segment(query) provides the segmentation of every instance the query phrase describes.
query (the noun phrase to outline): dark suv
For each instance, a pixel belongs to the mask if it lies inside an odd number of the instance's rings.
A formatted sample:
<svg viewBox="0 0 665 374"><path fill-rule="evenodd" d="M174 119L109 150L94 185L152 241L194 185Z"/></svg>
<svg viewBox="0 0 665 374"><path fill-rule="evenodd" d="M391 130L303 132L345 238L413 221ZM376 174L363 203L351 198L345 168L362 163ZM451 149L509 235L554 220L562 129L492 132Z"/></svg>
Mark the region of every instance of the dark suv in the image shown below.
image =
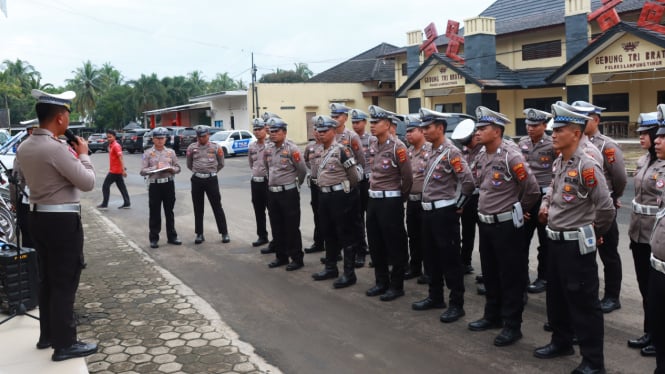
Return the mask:
<svg viewBox="0 0 665 374"><path fill-rule="evenodd" d="M127 130L124 135L122 143L123 150L125 150L132 154L138 151L141 152L143 151L143 137L145 133L149 131L149 129L135 129L131 130Z"/></svg>
<svg viewBox="0 0 665 374"><path fill-rule="evenodd" d="M96 133L92 134L88 137L88 145L90 153L94 153L97 151L108 151L108 141L106 133Z"/></svg>
<svg viewBox="0 0 665 374"><path fill-rule="evenodd" d="M189 127L172 127L173 133L173 149L177 155L184 155L189 145L197 141L195 128Z"/></svg>

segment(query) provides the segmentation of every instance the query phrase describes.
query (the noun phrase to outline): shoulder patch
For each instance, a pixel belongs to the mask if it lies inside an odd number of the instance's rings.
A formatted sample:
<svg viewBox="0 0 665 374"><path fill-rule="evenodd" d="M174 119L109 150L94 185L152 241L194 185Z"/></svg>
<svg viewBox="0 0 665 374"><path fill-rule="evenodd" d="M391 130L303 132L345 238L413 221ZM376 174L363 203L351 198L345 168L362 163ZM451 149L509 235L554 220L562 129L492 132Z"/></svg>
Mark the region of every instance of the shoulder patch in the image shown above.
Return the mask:
<svg viewBox="0 0 665 374"><path fill-rule="evenodd" d="M603 150L604 156L605 154L606 159L609 164L613 164L616 160L616 155L615 157L616 150L613 148L607 148Z"/></svg>
<svg viewBox="0 0 665 374"><path fill-rule="evenodd" d="M513 166L512 168L515 173L518 180L523 181L528 178L528 174L524 165L524 163L520 162Z"/></svg>
<svg viewBox="0 0 665 374"><path fill-rule="evenodd" d="M360 148L360 143L357 141L352 141L352 147L354 151L358 151Z"/></svg>
<svg viewBox="0 0 665 374"><path fill-rule="evenodd" d="M400 148L396 150L396 154L400 163L403 163L407 161L407 152L405 148Z"/></svg>
<svg viewBox="0 0 665 374"><path fill-rule="evenodd" d="M450 163L456 173L460 173L464 171L464 169L463 165L459 156L457 156L450 160Z"/></svg>
<svg viewBox="0 0 665 374"><path fill-rule="evenodd" d="M597 184L597 180L595 176L595 169L592 167L593 168L583 169L582 173L582 177L584 181L585 186L592 188L596 186Z"/></svg>
<svg viewBox="0 0 665 374"><path fill-rule="evenodd" d="M293 160L296 162L300 162L301 156L300 157L300 152L297 150L292 153Z"/></svg>

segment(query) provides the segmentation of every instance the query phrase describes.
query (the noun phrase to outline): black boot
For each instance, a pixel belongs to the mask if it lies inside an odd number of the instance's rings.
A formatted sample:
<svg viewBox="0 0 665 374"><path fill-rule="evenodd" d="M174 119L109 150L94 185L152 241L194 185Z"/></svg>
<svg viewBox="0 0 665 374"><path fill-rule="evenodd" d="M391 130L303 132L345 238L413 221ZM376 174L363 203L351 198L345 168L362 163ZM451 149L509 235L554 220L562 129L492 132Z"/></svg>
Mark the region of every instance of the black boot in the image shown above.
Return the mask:
<svg viewBox="0 0 665 374"><path fill-rule="evenodd" d="M356 262L355 252L354 247L350 246L343 249L344 253L344 270L343 275L334 282L333 285L334 288L343 288L348 287L356 283L357 279L354 271Z"/></svg>
<svg viewBox="0 0 665 374"><path fill-rule="evenodd" d="M326 264L324 270L321 271L313 274L312 277L314 280L319 281L329 279L338 278L339 274L336 263L332 263Z"/></svg>
<svg viewBox="0 0 665 374"><path fill-rule="evenodd" d="M355 252L355 262L354 266L357 268L361 268L365 266L365 258L367 253L366 249L361 247L357 247L357 250L353 252Z"/></svg>

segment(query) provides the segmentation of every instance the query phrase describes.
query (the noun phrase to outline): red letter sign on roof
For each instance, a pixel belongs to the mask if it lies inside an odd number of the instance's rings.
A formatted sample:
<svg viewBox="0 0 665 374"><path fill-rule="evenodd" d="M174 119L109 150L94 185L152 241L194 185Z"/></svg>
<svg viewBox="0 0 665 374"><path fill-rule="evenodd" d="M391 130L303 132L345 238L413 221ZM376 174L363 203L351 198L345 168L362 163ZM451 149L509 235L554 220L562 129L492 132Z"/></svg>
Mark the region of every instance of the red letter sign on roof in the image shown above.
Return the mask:
<svg viewBox="0 0 665 374"><path fill-rule="evenodd" d="M657 0L657 2L645 2L637 24L640 27L646 28L660 33L665 33L665 27L659 24L665 12L665 0Z"/></svg>
<svg viewBox="0 0 665 374"><path fill-rule="evenodd" d="M464 43L464 38L458 35L459 29L459 22L449 20L447 25L446 32L446 36L449 40L448 46L446 52L446 56L460 63L464 63L464 59L458 55L460 47L460 45Z"/></svg>
<svg viewBox="0 0 665 374"><path fill-rule="evenodd" d="M422 44L419 49L423 51L426 59L430 57L433 53L438 53L438 50L436 46L435 41L438 35L435 24L431 22L425 29L425 34L427 39Z"/></svg>
<svg viewBox="0 0 665 374"><path fill-rule="evenodd" d="M590 22L597 19L598 24L603 32L616 25L621 21L615 8L619 4L624 0L602 0L603 6L598 9L590 14L589 13L588 20Z"/></svg>

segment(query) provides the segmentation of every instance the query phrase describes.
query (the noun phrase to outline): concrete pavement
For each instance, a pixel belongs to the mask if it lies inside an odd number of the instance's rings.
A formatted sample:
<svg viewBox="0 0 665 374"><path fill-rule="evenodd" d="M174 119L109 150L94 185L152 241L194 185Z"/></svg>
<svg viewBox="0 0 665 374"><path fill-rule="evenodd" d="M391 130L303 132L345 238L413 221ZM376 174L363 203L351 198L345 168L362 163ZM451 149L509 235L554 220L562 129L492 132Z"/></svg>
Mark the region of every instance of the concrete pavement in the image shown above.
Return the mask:
<svg viewBox="0 0 665 374"><path fill-rule="evenodd" d="M50 361L51 350L38 351L33 347L39 335L39 324L27 316L18 317L3 326L2 337L3 345L14 347L16 351L0 350L0 372L9 374L30 372L51 373L172 373L282 373L255 354L252 346L239 340L237 335L208 304L169 272L160 267L135 243L124 235L118 227L92 207L84 205L82 215L85 233L85 252L87 267L82 274L75 309L79 321L78 331L80 340L98 343L99 352L84 359L75 359L57 363Z"/></svg>

